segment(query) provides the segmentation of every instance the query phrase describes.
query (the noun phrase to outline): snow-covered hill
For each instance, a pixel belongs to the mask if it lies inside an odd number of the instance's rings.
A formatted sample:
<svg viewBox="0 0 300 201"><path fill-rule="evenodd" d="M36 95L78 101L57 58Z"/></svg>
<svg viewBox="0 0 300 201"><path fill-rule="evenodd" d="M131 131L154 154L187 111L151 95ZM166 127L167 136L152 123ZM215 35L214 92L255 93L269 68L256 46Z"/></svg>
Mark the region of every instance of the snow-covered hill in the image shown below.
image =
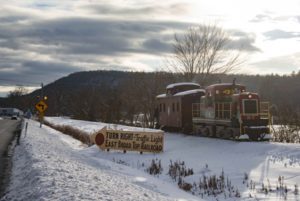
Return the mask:
<svg viewBox="0 0 300 201"><path fill-rule="evenodd" d="M13 172L11 185L7 194L2 200L63 200L199 200L203 199L208 200L299 200L299 196L294 193L296 184L300 185L300 144L284 144L265 142L238 142L216 139L188 136L181 134L165 133L165 145L164 152L160 154L140 154L136 152L129 152L125 154L119 151L103 152L95 146L87 147L75 140L52 129L44 126L41 130L36 122L29 121L29 130L26 138L22 138L21 145L15 149ZM192 188L194 193L181 190L177 186L178 180L174 181L168 174L171 159L173 164L177 161L184 161L184 166L193 169L194 174L182 178L185 182L197 185ZM197 187L204 176L208 178L216 174L218 179L222 172L225 177L226 183L230 183L233 193L226 190L216 195L209 195ZM70 125L91 133L107 125L102 123L79 121L61 118L48 118L47 120L60 125ZM152 161L160 161L163 169L161 174L154 176L150 175L145 171L150 165ZM109 125L113 128L130 130L143 129L141 128L125 127L118 125ZM235 197L237 190L242 197ZM283 178L279 184L278 177ZM287 197L284 192L286 185ZM282 182L283 189L279 189Z"/></svg>

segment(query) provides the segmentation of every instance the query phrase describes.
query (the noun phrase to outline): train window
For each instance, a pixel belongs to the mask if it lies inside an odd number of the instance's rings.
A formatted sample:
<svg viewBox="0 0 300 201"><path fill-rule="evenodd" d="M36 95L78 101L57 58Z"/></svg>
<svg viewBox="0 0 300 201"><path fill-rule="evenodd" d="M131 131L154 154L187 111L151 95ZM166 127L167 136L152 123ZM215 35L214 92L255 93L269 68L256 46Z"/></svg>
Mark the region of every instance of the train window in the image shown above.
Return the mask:
<svg viewBox="0 0 300 201"><path fill-rule="evenodd" d="M177 102L177 112L179 112L180 111L179 102Z"/></svg>
<svg viewBox="0 0 300 201"><path fill-rule="evenodd" d="M175 103L172 103L172 111L175 112Z"/></svg>
<svg viewBox="0 0 300 201"><path fill-rule="evenodd" d="M255 114L259 111L258 110L257 100L245 100L243 101L244 107L244 113L247 114Z"/></svg>

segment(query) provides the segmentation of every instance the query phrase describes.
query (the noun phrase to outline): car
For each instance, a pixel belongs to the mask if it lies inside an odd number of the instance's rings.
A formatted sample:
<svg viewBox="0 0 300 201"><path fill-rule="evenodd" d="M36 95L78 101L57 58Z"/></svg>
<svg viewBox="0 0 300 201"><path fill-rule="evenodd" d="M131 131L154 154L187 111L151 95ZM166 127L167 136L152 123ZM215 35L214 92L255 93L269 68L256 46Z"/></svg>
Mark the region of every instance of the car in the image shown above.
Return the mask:
<svg viewBox="0 0 300 201"><path fill-rule="evenodd" d="M13 116L12 115L11 120L18 120L18 117L17 116Z"/></svg>

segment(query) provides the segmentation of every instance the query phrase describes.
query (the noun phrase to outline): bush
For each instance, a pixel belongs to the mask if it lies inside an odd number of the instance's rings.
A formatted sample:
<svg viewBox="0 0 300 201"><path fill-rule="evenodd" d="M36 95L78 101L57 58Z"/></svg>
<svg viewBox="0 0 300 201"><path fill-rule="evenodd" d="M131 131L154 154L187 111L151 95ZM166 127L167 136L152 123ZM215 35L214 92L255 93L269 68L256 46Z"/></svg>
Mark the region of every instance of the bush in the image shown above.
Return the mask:
<svg viewBox="0 0 300 201"><path fill-rule="evenodd" d="M93 143L90 139L90 138L89 134L83 131L72 127L67 125L56 125L50 122L46 121L44 121L44 124L67 135L69 135L85 144L89 145L89 146L93 145Z"/></svg>
<svg viewBox="0 0 300 201"><path fill-rule="evenodd" d="M150 167L145 170L151 175L158 175L162 173L163 169L161 165L161 160L155 159L156 160L152 159L152 161Z"/></svg>
<svg viewBox="0 0 300 201"><path fill-rule="evenodd" d="M300 116L299 111L296 110L298 109L293 108L290 106L286 105L285 107L278 112L278 116L277 117L280 124L280 126L275 128L274 126L271 127L273 132L273 141L277 142L292 143L300 143Z"/></svg>
<svg viewBox="0 0 300 201"><path fill-rule="evenodd" d="M185 176L193 175L194 173L192 168L187 168L184 161L177 161L173 163L172 160L170 162L169 169L168 173L171 178L176 181L177 180L181 177L187 177Z"/></svg>

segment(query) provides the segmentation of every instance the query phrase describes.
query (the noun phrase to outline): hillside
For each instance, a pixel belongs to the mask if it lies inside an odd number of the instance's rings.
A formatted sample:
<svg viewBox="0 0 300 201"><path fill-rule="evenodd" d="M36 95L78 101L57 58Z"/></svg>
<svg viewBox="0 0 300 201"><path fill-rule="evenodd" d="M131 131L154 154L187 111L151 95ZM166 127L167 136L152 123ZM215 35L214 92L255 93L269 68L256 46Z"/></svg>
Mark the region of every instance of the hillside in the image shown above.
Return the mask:
<svg viewBox="0 0 300 201"><path fill-rule="evenodd" d="M155 95L164 93L166 85L172 83L186 80L180 75L163 72L155 72L151 73L139 72L107 71L89 71L87 72L78 72L59 79L45 86L43 92L48 98L47 102L48 106L47 115L64 115L73 116L74 118L90 120L100 120L104 122L117 122L123 119L133 120L133 115L139 113L145 113L152 114L155 106ZM285 110L290 107L294 111L300 110L299 99L300 101L300 84L300 73L289 76L285 76L271 75L267 76L235 75L214 75L210 77L210 83L225 82L231 82L235 77L237 82L246 85L248 90L254 92L258 92L263 100L269 101L281 110ZM34 106L37 102L40 94L40 89L21 97L0 98L0 105L4 107L18 107L24 110L30 108L34 111Z"/></svg>

